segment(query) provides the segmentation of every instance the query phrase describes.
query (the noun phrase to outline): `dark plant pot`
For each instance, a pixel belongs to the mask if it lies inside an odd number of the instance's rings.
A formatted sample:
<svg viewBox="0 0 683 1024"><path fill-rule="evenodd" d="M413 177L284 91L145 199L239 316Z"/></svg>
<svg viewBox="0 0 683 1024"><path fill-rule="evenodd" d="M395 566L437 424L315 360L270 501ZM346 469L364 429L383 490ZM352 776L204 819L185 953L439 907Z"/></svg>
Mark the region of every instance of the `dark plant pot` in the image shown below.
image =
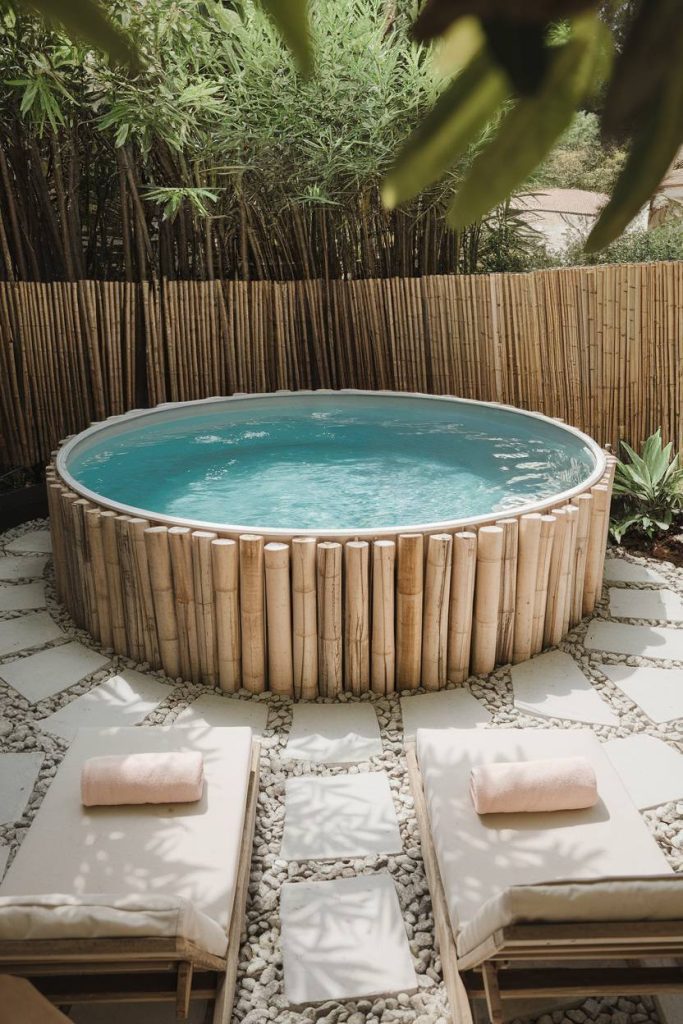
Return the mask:
<svg viewBox="0 0 683 1024"><path fill-rule="evenodd" d="M47 497L45 484L41 483L0 494L0 531L6 530L33 519L46 517L48 513Z"/></svg>

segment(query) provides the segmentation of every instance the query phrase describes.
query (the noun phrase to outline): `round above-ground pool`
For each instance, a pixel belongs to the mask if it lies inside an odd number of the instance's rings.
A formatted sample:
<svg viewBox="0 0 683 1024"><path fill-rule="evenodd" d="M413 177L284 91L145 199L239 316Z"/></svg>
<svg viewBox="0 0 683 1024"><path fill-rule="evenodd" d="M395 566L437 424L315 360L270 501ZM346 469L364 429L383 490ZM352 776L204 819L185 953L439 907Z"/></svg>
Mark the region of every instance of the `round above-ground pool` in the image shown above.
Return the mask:
<svg viewBox="0 0 683 1024"><path fill-rule="evenodd" d="M230 689L273 690L299 697L423 686L436 689L511 660L521 661L558 640L595 604L601 586L611 474L610 461L591 438L556 420L504 406L445 397L381 392L319 391L217 398L134 411L95 425L63 443L48 474L58 591L77 621L119 652L164 668L168 674Z"/></svg>

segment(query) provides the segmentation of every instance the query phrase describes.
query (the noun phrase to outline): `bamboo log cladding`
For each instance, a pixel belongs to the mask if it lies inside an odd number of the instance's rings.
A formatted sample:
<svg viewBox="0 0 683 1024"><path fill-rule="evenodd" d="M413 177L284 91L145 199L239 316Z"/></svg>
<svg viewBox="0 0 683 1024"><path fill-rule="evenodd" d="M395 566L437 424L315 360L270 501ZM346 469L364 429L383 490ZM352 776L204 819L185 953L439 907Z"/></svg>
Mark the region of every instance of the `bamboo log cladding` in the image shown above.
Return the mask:
<svg viewBox="0 0 683 1024"><path fill-rule="evenodd" d="M371 683L372 691L378 694L386 694L394 691L396 669L395 626L395 578L396 546L394 541L386 540L378 540L373 543L372 582L372 631L371 654Z"/></svg>
<svg viewBox="0 0 683 1024"><path fill-rule="evenodd" d="M543 642L544 646L555 646L563 636L564 610L567 592L570 532L571 528L565 507L551 510L556 522L550 562Z"/></svg>
<svg viewBox="0 0 683 1024"><path fill-rule="evenodd" d="M217 534L206 531L193 531L192 536L192 553L198 647L201 681L214 688L218 683L217 646L215 615L215 596L212 565L212 542L217 539Z"/></svg>
<svg viewBox="0 0 683 1024"><path fill-rule="evenodd" d="M238 545L235 540L220 538L212 541L212 565L215 594L218 670L219 685L225 692L234 692L241 687L241 643L239 597L239 574Z"/></svg>
<svg viewBox="0 0 683 1024"><path fill-rule="evenodd" d="M423 632L422 643L422 685L428 690L437 690L445 687L447 680L447 658L448 618L451 578L452 552L452 535L446 533L430 535L427 540L426 562L424 588Z"/></svg>
<svg viewBox="0 0 683 1024"><path fill-rule="evenodd" d="M370 651L369 544L365 541L348 541L344 547L345 604L344 609L344 666L345 688L356 695L369 691L370 683Z"/></svg>
<svg viewBox="0 0 683 1024"><path fill-rule="evenodd" d="M396 675L398 689L413 689L420 686L422 662L422 635L424 560L423 555L424 539L422 534L401 534L398 538L396 601Z"/></svg>
<svg viewBox="0 0 683 1024"><path fill-rule="evenodd" d="M292 595L294 695L298 699L314 699L318 692L318 651L316 539L310 536L292 539Z"/></svg>
<svg viewBox="0 0 683 1024"><path fill-rule="evenodd" d="M516 582L516 602L514 616L514 633L512 653L512 660L514 664L527 660L531 657L533 646L534 611L537 583L539 572L539 561L541 541L542 516L537 513L520 516L519 525L518 552Z"/></svg>
<svg viewBox="0 0 683 1024"><path fill-rule="evenodd" d="M172 568L179 642L179 657L182 677L196 683L200 682L200 669L195 602L191 531L184 527L171 527L168 532Z"/></svg>
<svg viewBox="0 0 683 1024"><path fill-rule="evenodd" d="M132 544L134 571L134 579L142 645L145 660L151 665L159 665L159 656L154 605L145 540L145 531L150 525L147 520L140 518L131 518L128 523Z"/></svg>
<svg viewBox="0 0 683 1024"><path fill-rule="evenodd" d="M103 545L108 591L111 622L112 645L117 654L128 655L128 650L122 582L117 536L117 514L110 510L104 510L101 515Z"/></svg>
<svg viewBox="0 0 683 1024"><path fill-rule="evenodd" d="M583 614L582 610L592 511L593 496L589 493L578 495L572 502L578 509L577 529L574 568L573 590L570 617L570 625L574 626L579 622Z"/></svg>
<svg viewBox="0 0 683 1024"><path fill-rule="evenodd" d="M294 695L292 648L292 619L290 579L290 548L288 544L272 542L265 545L264 552L266 599L268 666L268 676L269 688L274 693L290 696Z"/></svg>
<svg viewBox="0 0 683 1024"><path fill-rule="evenodd" d="M539 543L538 570L534 603L532 639L532 654L539 653L543 648L546 612L548 597L550 574L557 521L555 515L542 515Z"/></svg>
<svg viewBox="0 0 683 1024"><path fill-rule="evenodd" d="M85 526L93 583L94 595L97 612L98 633L97 638L105 648L112 647L113 640L111 616L109 602L109 590L107 578L102 531L102 511L98 508L90 508L85 511Z"/></svg>
<svg viewBox="0 0 683 1024"><path fill-rule="evenodd" d="M242 648L242 679L243 687L253 693L263 692L266 687L266 632L264 590L265 586L264 573L264 540L262 536L252 535L240 535L239 542L240 581L240 605Z"/></svg>
<svg viewBox="0 0 683 1024"><path fill-rule="evenodd" d="M517 574L518 546L518 521L512 518L498 520L496 524L503 530L503 557L501 567L501 582L496 661L501 664L507 664L512 660L513 648Z"/></svg>
<svg viewBox="0 0 683 1024"><path fill-rule="evenodd" d="M150 526L144 532L156 623L159 653L161 666L168 677L175 680L181 675L178 628L168 533L166 526Z"/></svg>
<svg viewBox="0 0 683 1024"><path fill-rule="evenodd" d="M610 493L608 485L602 483L591 487L592 505L592 510L587 552L583 600L582 606L584 615L592 614L600 594L602 578L602 560L604 556L604 540L609 519L609 497Z"/></svg>
<svg viewBox="0 0 683 1024"><path fill-rule="evenodd" d="M342 544L324 541L317 545L317 599L319 686L321 697L336 697L343 689L342 658Z"/></svg>
<svg viewBox="0 0 683 1024"><path fill-rule="evenodd" d="M476 569L477 533L469 531L462 531L454 535L453 540L451 588L448 633L448 666L447 671L448 681L452 683L461 683L469 676Z"/></svg>
<svg viewBox="0 0 683 1024"><path fill-rule="evenodd" d="M477 547L477 559L474 604L471 669L474 674L481 674L491 672L495 666L496 662L501 584L501 572L504 550L504 531L500 526L483 526L478 530Z"/></svg>

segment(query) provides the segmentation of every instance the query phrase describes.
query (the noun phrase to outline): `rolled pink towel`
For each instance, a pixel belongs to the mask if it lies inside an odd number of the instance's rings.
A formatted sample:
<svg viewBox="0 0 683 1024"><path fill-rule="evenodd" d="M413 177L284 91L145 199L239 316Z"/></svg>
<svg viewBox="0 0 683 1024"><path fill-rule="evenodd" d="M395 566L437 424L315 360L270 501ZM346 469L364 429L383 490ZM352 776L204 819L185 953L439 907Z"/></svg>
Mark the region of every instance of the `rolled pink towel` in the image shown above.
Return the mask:
<svg viewBox="0 0 683 1024"><path fill-rule="evenodd" d="M472 769L470 779L470 794L477 814L524 812L538 812L586 808L591 807L597 802L598 797L595 773L591 763L583 756L507 763L507 762L483 764Z"/></svg>
<svg viewBox="0 0 683 1024"><path fill-rule="evenodd" d="M84 806L108 805L176 803L195 802L201 798L204 783L203 770L203 758L200 752L191 751L187 752L155 752L102 756L89 759L83 765L81 773L81 799Z"/></svg>

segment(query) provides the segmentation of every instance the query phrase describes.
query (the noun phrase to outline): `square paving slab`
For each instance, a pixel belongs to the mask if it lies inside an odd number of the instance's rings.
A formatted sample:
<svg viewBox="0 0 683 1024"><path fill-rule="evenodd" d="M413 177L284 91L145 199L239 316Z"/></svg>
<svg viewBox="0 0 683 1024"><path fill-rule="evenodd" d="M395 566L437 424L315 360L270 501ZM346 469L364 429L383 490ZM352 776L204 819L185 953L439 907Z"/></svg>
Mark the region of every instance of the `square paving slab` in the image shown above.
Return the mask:
<svg viewBox="0 0 683 1024"><path fill-rule="evenodd" d="M26 649L41 646L64 636L63 632L48 613L44 612L31 613L11 620L0 621L0 657Z"/></svg>
<svg viewBox="0 0 683 1024"><path fill-rule="evenodd" d="M52 548L50 533L46 528L41 530L32 531L23 535L6 545L6 551L14 553L33 552L51 552Z"/></svg>
<svg viewBox="0 0 683 1024"><path fill-rule="evenodd" d="M0 676L24 697L33 703L54 695L75 684L85 677L107 665L110 659L76 642L66 644L0 665Z"/></svg>
<svg viewBox="0 0 683 1024"><path fill-rule="evenodd" d="M133 670L125 670L76 699L46 718L38 721L39 728L71 741L80 727L134 726L138 723L172 692L169 687L155 679Z"/></svg>
<svg viewBox="0 0 683 1024"><path fill-rule="evenodd" d="M200 697L182 711L174 721L174 726L183 726L199 724L206 724L210 726L227 727L248 726L260 735L266 727L268 711L265 703L218 695L212 693Z"/></svg>
<svg viewBox="0 0 683 1024"><path fill-rule="evenodd" d="M388 779L382 771L329 777L306 776L287 780L285 786L285 816L284 833L280 855L282 859L293 860L352 858L382 853L399 853L403 848Z"/></svg>
<svg viewBox="0 0 683 1024"><path fill-rule="evenodd" d="M412 695L400 699L404 734L406 740L415 738L417 729L422 728L434 729L447 728L472 728L486 725L491 719L491 715L482 703L466 688Z"/></svg>
<svg viewBox="0 0 683 1024"><path fill-rule="evenodd" d="M677 668L670 669L653 666L630 667L625 665L606 665L600 665L600 670L622 690L652 721L660 723L683 718L683 669Z"/></svg>
<svg viewBox="0 0 683 1024"><path fill-rule="evenodd" d="M10 585L0 585L0 611L24 611L45 608L45 585L41 580L29 583Z"/></svg>
<svg viewBox="0 0 683 1024"><path fill-rule="evenodd" d="M683 799L683 755L658 738L643 734L638 734L626 738L607 741L604 745L605 751L619 774L635 805L641 810L672 801Z"/></svg>
<svg viewBox="0 0 683 1024"><path fill-rule="evenodd" d="M539 655L526 662L512 666L511 671L515 704L520 710L530 714L567 720L609 725L618 725L618 717L602 699L571 656L561 651L551 651Z"/></svg>
<svg viewBox="0 0 683 1024"><path fill-rule="evenodd" d="M676 629L669 627L654 627L594 620L589 626L585 639L585 648L626 655L676 660L683 660L683 629Z"/></svg>
<svg viewBox="0 0 683 1024"><path fill-rule="evenodd" d="M412 991L417 988L417 981L394 883L387 873L308 883L284 883L281 896L281 918L285 997L291 1004L299 1005Z"/></svg>
<svg viewBox="0 0 683 1024"><path fill-rule="evenodd" d="M615 617L626 618L637 618L677 622L683 621L683 598L669 589L660 589L654 590L642 589L610 588L610 614Z"/></svg>
<svg viewBox="0 0 683 1024"><path fill-rule="evenodd" d="M608 557L605 561L604 579L609 582L644 583L666 583L665 578L658 572L649 566L632 563L620 558Z"/></svg>
<svg viewBox="0 0 683 1024"><path fill-rule="evenodd" d="M0 556L0 581L13 581L23 579L34 579L42 576L48 559L47 555L34 557L26 556Z"/></svg>
<svg viewBox="0 0 683 1024"><path fill-rule="evenodd" d="M292 724L284 754L285 758L307 760L312 762L333 764L363 761L382 753L380 731L375 711L371 704L370 703L329 704L302 703L294 706Z"/></svg>
<svg viewBox="0 0 683 1024"><path fill-rule="evenodd" d="M0 754L0 824L8 823L20 818L23 813L36 781L43 759L43 754L38 752L13 752Z"/></svg>

